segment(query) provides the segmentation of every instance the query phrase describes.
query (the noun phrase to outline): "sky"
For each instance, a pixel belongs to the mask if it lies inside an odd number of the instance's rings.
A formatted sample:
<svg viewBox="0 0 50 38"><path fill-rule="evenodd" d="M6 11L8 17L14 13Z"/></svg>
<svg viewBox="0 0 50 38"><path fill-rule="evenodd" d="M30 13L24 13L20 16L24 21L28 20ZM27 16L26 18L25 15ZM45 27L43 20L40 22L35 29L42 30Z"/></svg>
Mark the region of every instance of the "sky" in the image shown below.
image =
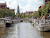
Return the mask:
<svg viewBox="0 0 50 38"><path fill-rule="evenodd" d="M17 7L19 4L21 14L22 12L31 11L37 11L39 6L43 3L43 0L0 0L0 3L6 2L8 8L9 7L11 9L15 9L15 14L17 11Z"/></svg>

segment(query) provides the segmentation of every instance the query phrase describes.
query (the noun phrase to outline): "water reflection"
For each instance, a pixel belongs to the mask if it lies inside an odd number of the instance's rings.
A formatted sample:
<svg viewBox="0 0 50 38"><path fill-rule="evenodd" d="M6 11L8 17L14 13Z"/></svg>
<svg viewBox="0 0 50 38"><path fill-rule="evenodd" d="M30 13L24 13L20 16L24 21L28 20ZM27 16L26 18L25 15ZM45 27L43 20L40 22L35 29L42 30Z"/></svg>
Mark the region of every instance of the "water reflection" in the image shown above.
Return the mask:
<svg viewBox="0 0 50 38"><path fill-rule="evenodd" d="M5 28L0 28L0 38L5 38L5 32L6 32Z"/></svg>
<svg viewBox="0 0 50 38"><path fill-rule="evenodd" d="M33 37L33 38L50 38L50 32L40 32L37 30L33 26L30 25L30 23L24 23L23 21L22 23L14 24L14 25L12 25L11 27L8 27L8 28L0 28L0 38L19 38L19 36L18 36L18 31L19 29L18 29L18 25L20 25L20 38L23 37L23 34L24 36L29 36L28 34L30 34L31 38ZM24 31L21 31L21 30L23 30L24 28L27 28ZM24 38L27 38L27 37L24 37ZM25 35L24 33L26 33ZM24 32L24 33L21 33ZM28 33L31 32L31 33ZM23 26L21 27L21 26ZM30 30L30 29L32 29ZM24 25L25 25L25 26ZM30 26L29 25L30 25ZM26 34L27 34L27 35ZM30 38L30 37L29 38Z"/></svg>
<svg viewBox="0 0 50 38"><path fill-rule="evenodd" d="M42 36L44 38L50 38L50 32L40 32L40 36Z"/></svg>

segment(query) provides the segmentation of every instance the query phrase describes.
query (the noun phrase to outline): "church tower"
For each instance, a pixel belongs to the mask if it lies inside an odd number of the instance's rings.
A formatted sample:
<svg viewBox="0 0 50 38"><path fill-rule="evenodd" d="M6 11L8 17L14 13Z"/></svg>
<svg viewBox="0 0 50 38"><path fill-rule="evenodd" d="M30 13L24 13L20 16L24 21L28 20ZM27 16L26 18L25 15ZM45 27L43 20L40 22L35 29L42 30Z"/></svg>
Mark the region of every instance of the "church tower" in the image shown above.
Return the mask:
<svg viewBox="0 0 50 38"><path fill-rule="evenodd" d="M20 14L20 9L18 4L17 9L17 14L16 12L17 18L19 17L18 14Z"/></svg>
<svg viewBox="0 0 50 38"><path fill-rule="evenodd" d="M17 7L17 13L19 14L20 13L19 4Z"/></svg>

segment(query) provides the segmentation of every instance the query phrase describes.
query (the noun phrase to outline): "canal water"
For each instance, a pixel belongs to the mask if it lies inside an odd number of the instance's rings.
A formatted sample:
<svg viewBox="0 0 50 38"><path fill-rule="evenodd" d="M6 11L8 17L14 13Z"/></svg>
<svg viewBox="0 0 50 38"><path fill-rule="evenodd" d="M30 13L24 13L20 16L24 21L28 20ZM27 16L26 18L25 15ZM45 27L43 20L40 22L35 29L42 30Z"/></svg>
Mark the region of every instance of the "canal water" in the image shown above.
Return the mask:
<svg viewBox="0 0 50 38"><path fill-rule="evenodd" d="M50 38L50 32L41 32L37 30L36 30L34 26L27 22L28 23L24 22L22 22L20 23L14 24L10 27L4 28L0 28L0 38Z"/></svg>

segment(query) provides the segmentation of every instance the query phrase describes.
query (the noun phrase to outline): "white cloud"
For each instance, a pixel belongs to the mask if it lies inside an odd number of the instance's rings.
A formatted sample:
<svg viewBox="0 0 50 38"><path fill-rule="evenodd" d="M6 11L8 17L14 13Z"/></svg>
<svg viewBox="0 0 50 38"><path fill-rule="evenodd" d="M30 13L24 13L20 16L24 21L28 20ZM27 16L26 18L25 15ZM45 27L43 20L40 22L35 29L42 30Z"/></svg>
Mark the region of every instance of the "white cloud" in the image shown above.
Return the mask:
<svg viewBox="0 0 50 38"><path fill-rule="evenodd" d="M24 10L23 11L23 12L28 11L32 11L30 10L34 11L39 9L37 8L41 5L41 1L39 0L29 0L28 2L27 0L27 5L23 7L19 7Z"/></svg>
<svg viewBox="0 0 50 38"><path fill-rule="evenodd" d="M0 3L6 3L4 1L0 1Z"/></svg>
<svg viewBox="0 0 50 38"><path fill-rule="evenodd" d="M3 2L7 1L6 2L8 7L14 9L18 9L17 8L18 3L20 7L20 11L22 12L23 10L23 12L28 11L33 11L37 10L40 5L41 5L43 0L4 0ZM25 1L26 4L27 5L23 6ZM22 2L22 3L21 4L21 2ZM18 10L16 10L16 11L17 11Z"/></svg>
<svg viewBox="0 0 50 38"><path fill-rule="evenodd" d="M14 9L15 8L16 10L17 6L17 2L15 1L11 2L7 2L7 6Z"/></svg>

